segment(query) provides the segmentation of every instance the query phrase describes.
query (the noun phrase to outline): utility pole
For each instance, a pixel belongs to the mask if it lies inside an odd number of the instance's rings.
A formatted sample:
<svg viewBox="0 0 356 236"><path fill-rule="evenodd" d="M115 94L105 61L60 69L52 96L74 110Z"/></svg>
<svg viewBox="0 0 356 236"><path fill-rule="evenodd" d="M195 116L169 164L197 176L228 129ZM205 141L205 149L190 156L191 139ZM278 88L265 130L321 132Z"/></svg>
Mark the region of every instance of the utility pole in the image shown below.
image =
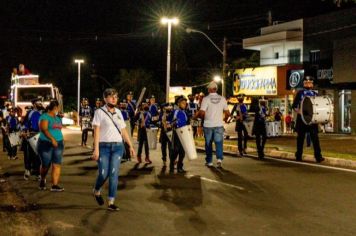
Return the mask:
<svg viewBox="0 0 356 236"><path fill-rule="evenodd" d="M228 77L226 76L227 60L227 39L228 38L224 37L223 44L223 57L222 74L222 96L226 96L226 89L225 84L226 80L224 80Z"/></svg>
<svg viewBox="0 0 356 236"><path fill-rule="evenodd" d="M270 9L268 12L268 25L271 26L273 24L272 19L272 12Z"/></svg>

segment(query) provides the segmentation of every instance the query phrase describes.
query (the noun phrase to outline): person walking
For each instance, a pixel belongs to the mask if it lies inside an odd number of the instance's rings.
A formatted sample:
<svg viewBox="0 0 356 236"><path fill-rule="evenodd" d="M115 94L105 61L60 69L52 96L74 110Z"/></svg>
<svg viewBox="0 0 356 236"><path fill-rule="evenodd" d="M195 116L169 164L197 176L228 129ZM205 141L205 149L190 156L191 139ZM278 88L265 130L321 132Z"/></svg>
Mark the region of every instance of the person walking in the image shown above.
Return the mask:
<svg viewBox="0 0 356 236"><path fill-rule="evenodd" d="M59 103L57 100L53 99L46 108L46 111L40 116L39 121L40 134L37 147L38 154L40 158L41 162L40 174L41 176L39 187L40 190L46 190L46 176L52 164L52 186L50 190L53 192L60 192L65 191L63 187L59 186L59 182L61 171L61 167L63 155L64 145L62 130L62 124L61 119L58 115L59 109Z"/></svg>
<svg viewBox="0 0 356 236"><path fill-rule="evenodd" d="M99 205L103 205L104 201L101 192L101 188L109 178L108 208L107 209L111 211L116 211L120 209L114 203L116 198L119 172L120 165L124 149L124 142L128 143L131 157L135 156L135 152L122 115L121 111L116 107L118 99L118 92L112 88L107 88L103 94L104 100L106 104L102 107L96 110L93 121L94 133L94 147L93 158L98 164L98 174L93 191L94 197Z"/></svg>
<svg viewBox="0 0 356 236"><path fill-rule="evenodd" d="M256 146L258 154L258 158L260 159L264 159L265 155L264 154L264 149L267 138L266 125L266 121L267 111L266 102L267 101L263 100L258 101L258 100L259 99L255 98L251 105L251 111L255 113L255 117L253 127L253 133L256 137Z"/></svg>
<svg viewBox="0 0 356 236"><path fill-rule="evenodd" d="M244 122L247 118L248 114L247 110L247 106L243 103L244 99L242 95L238 97L238 103L234 105L233 109L232 110L231 115L232 117L236 111L236 122L235 131L237 132L238 136L238 147L239 155L241 158L245 154L247 154L246 149L247 149L248 133L245 125Z"/></svg>
<svg viewBox="0 0 356 236"><path fill-rule="evenodd" d="M212 146L213 140L216 147L217 167L221 168L223 159L223 143L224 135L223 118L223 114L225 115L224 120L226 122L230 115L228 108L226 99L217 93L218 86L215 82L211 82L208 86L209 95L203 98L200 110L194 117L195 119L200 117L203 118L204 123L203 126L205 142L206 159L206 166L211 167L213 166L212 153Z"/></svg>
<svg viewBox="0 0 356 236"><path fill-rule="evenodd" d="M319 163L325 160L322 156L321 151L318 134L318 124L313 124L309 125L305 124L302 120L301 113L302 111L300 110L302 101L305 96L309 96L312 97L318 94L312 90L313 86L314 78L310 76L305 76L303 83L304 88L297 93L294 99L292 107L297 113L296 127L297 133L297 150L295 154L296 161L302 161L303 147L306 134L309 133L311 140L313 144L314 152L314 156L317 163Z"/></svg>

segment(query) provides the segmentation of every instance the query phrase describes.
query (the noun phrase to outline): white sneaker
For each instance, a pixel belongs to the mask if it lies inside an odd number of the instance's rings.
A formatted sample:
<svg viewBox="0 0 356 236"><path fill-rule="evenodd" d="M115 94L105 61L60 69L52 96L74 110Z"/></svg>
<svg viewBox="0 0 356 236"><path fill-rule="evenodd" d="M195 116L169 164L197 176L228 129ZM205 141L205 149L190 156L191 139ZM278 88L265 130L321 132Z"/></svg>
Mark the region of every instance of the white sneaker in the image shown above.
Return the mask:
<svg viewBox="0 0 356 236"><path fill-rule="evenodd" d="M27 180L30 178L30 171L26 169L24 173L24 179Z"/></svg>
<svg viewBox="0 0 356 236"><path fill-rule="evenodd" d="M213 165L213 163L211 162L207 163L204 164L208 167L212 167Z"/></svg>
<svg viewBox="0 0 356 236"><path fill-rule="evenodd" d="M220 160L217 160L217 168L221 168L222 166L222 160L218 159Z"/></svg>

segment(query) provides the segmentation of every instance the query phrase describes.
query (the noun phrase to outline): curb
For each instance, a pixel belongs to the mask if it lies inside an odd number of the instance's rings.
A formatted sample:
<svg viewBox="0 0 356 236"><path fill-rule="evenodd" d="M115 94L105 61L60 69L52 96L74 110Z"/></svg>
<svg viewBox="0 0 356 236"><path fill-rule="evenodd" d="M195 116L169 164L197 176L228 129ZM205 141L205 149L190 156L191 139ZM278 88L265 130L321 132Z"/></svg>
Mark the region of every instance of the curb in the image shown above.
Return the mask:
<svg viewBox="0 0 356 236"><path fill-rule="evenodd" d="M321 165L325 165L345 168L352 169L356 169L356 161L337 158L329 157L325 157L324 156L325 160ZM278 150L275 148L265 148L265 154L269 157L279 159L291 160L295 160L295 154L290 152L282 151ZM230 145L224 144L224 153L230 155L236 156L238 152L238 149L236 145ZM313 155L308 154L304 154L303 157L303 161L308 162L315 163L315 159ZM200 150L205 151L205 143L202 141L195 141L196 147L196 148ZM247 152L250 153L257 153L257 150L253 148L247 148Z"/></svg>

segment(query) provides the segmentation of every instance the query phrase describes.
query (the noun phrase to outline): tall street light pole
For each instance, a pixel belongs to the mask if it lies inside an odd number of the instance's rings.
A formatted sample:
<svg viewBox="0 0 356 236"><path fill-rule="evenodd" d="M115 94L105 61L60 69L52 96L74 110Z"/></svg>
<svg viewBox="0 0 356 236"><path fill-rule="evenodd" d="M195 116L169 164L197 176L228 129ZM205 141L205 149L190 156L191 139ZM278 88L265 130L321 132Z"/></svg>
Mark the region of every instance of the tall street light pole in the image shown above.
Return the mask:
<svg viewBox="0 0 356 236"><path fill-rule="evenodd" d="M161 19L161 23L168 26L168 37L167 56L167 63L166 82L166 100L167 104L169 101L169 97L170 81L170 77L171 51L171 34L172 24L176 26L179 22L180 21L176 18L167 18L165 17Z"/></svg>
<svg viewBox="0 0 356 236"><path fill-rule="evenodd" d="M223 46L223 50L221 50L207 34L202 31L190 28L187 28L186 31L188 33L198 33L204 35L211 43L220 53L223 57L222 73L222 77L221 81L222 85L222 96L225 96L226 93L225 82L224 80L226 76L225 77L226 71L227 52L227 40L225 36L223 41L224 45Z"/></svg>
<svg viewBox="0 0 356 236"><path fill-rule="evenodd" d="M80 84L81 64L85 62L84 61L83 59L75 59L75 63L79 64L78 65L78 90L77 107L77 113L78 111L77 120L77 125L81 125L79 123L80 119L79 115L80 111Z"/></svg>

